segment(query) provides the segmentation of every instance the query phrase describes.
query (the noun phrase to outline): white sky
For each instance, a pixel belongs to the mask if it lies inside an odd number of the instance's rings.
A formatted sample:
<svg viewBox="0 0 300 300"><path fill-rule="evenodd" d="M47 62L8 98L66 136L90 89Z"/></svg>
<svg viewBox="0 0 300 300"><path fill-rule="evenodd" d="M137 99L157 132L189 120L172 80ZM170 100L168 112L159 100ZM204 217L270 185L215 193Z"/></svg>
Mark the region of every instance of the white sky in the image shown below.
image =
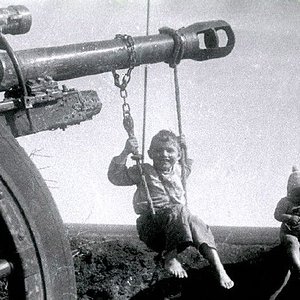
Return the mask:
<svg viewBox="0 0 300 300"><path fill-rule="evenodd" d="M300 2L295 0L275 1L208 0L204 1L194 0L151 0L150 34L156 34L161 27L168 26L176 29L196 22L223 19L231 25L236 37L236 44L231 54L224 58L200 62L183 60L179 67L184 131L188 142L190 157L194 159L193 171L188 181L189 207L207 223L213 225L256 226L280 226L272 217L275 207L280 198L286 195L286 183L293 164L300 165L299 147L300 119L299 83L300 25ZM121 102L119 92L113 83L112 75L108 73L62 82L79 89L95 89L103 103L103 110L93 120L69 128L65 131L45 132L17 139L29 154L37 149L39 156L32 158L49 185L64 222L76 222L122 224L134 224L136 218L132 206L133 187L116 187L107 181L106 173L111 158L122 150L127 137L122 125ZM32 13L33 23L31 30L24 36L7 36L15 50L101 40L113 39L116 33L144 36L146 23L146 1L137 0L85 1L74 0L6 1L1 0L1 7L18 4L26 5ZM153 134L164 128L177 131L173 81L173 73L165 63L149 66L147 144ZM133 72L128 92L137 135L141 141L143 89L143 67L138 67Z"/></svg>

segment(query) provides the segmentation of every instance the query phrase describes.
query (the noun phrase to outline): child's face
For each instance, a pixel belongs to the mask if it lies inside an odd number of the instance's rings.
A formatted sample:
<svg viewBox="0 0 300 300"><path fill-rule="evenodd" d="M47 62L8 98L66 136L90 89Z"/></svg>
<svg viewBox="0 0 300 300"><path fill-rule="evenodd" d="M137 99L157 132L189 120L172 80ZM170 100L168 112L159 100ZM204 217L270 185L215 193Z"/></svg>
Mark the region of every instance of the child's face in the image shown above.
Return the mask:
<svg viewBox="0 0 300 300"><path fill-rule="evenodd" d="M150 158L153 160L153 164L156 169L163 172L167 172L171 170L176 162L180 159L181 155L177 143L173 141L169 141L165 142L161 141L157 141L151 148L148 152Z"/></svg>
<svg viewBox="0 0 300 300"><path fill-rule="evenodd" d="M290 196L292 197L294 202L299 202L300 204L300 188L295 188L290 192Z"/></svg>

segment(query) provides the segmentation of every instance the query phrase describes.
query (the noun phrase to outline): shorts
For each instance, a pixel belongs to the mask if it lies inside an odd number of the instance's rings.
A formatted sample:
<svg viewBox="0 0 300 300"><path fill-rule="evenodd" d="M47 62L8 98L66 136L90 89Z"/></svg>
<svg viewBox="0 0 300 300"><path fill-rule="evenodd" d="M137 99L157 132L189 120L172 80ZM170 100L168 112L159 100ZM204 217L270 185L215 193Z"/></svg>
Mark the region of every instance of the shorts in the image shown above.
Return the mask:
<svg viewBox="0 0 300 300"><path fill-rule="evenodd" d="M204 243L212 248L216 248L216 246L213 235L208 225L207 225L198 217L191 214L187 207L181 204L176 204L169 208L158 210L154 216L150 214L142 214L137 220L137 229L140 239L151 249L156 252L169 251L176 249L179 253L189 246L193 246L198 249Z"/></svg>

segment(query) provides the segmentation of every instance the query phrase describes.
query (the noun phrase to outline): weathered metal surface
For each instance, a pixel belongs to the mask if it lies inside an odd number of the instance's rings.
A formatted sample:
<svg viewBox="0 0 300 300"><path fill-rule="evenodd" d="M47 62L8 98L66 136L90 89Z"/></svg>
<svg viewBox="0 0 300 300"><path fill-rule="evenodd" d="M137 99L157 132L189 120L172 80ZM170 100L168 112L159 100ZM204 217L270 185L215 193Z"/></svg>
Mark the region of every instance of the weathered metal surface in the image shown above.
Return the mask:
<svg viewBox="0 0 300 300"><path fill-rule="evenodd" d="M126 46L122 40L118 39L90 42L60 46L16 51L16 55L21 66L25 80L32 79L39 77L51 76L54 80L58 81L76 78L110 71L114 69L120 69L127 68L129 63L128 58L128 52ZM178 31L184 40L184 48L183 59L191 59L201 61L216 58L223 57L229 54L233 49L235 40L233 31L228 23L219 19L218 21L212 21L196 23L190 26L181 28ZM173 39L167 34L160 34L156 35L134 37L135 48L136 52L136 66L143 64L150 64L167 61L172 57L174 45ZM15 71L11 61L5 52L0 55L0 91L3 91L18 83ZM227 42L222 46L218 42L218 36L221 32L225 33ZM205 45L201 45L200 40L204 37Z"/></svg>
<svg viewBox="0 0 300 300"><path fill-rule="evenodd" d="M1 243L0 248L1 258L13 263L14 269L9 278L9 285L10 299L43 300L72 300L77 298L73 262L69 245L64 226L54 201L44 181L36 168L28 156L4 125L5 120L0 116L0 188L2 195L0 202L0 213L1 237L5 237L5 243Z"/></svg>
<svg viewBox="0 0 300 300"><path fill-rule="evenodd" d="M0 8L0 31L4 34L13 34L13 35L26 33L30 30L32 22L32 20L31 15L29 11L25 6L21 5L12 5L5 8Z"/></svg>
<svg viewBox="0 0 300 300"><path fill-rule="evenodd" d="M12 264L8 262L8 261L4 259L0 259L0 278L5 277L6 277L11 274L12 268Z"/></svg>
<svg viewBox="0 0 300 300"><path fill-rule="evenodd" d="M37 296L31 299L43 299L45 290L41 276L41 272L39 258L36 254L36 250L27 224L21 211L5 186L2 178L1 177L0 187L4 195L0 202L0 208L1 218L5 221L6 228L1 227L1 230L8 230L11 236L14 248L13 256L10 254L9 260L14 262L14 271L11 278L10 284L14 287L14 292L11 287L10 295L12 293L14 299L23 298L25 294L31 295L35 294ZM33 274L35 279L36 280L27 282L27 277L33 278Z"/></svg>
<svg viewBox="0 0 300 300"><path fill-rule="evenodd" d="M29 121L26 110L18 108L15 101L8 99L1 103L0 104L0 115L2 106L3 108L5 118L13 136L17 137L48 130L53 130L59 128L64 129L68 126L80 123L91 118L100 112L102 105L96 92L92 90L83 91L79 91L72 89L74 90L64 90L60 91L54 95L40 94L35 97L28 97L29 102L28 103L31 107L29 111L31 119L31 125Z"/></svg>

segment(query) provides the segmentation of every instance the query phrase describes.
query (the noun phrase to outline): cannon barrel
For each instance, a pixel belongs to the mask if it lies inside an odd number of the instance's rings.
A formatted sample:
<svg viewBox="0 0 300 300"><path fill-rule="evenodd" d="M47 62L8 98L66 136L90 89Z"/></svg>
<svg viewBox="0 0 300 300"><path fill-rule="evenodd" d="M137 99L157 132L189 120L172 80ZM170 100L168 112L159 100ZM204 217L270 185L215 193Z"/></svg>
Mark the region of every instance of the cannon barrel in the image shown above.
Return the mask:
<svg viewBox="0 0 300 300"><path fill-rule="evenodd" d="M53 47L38 48L25 50L15 51L16 56L22 69L25 80L34 79L39 77L50 76L57 81L70 79L107 72L112 70L123 69L129 67L129 54L125 43L120 39L112 39L112 40L89 42ZM200 22L180 29L177 31L184 41L183 59L191 59L201 61L214 58L223 57L230 53L234 45L234 34L229 24L221 20L216 21ZM172 57L174 46L174 39L168 34L159 34L147 36L139 36L133 38L136 52L136 66L143 64L150 64L167 61ZM17 84L18 82L14 67L7 53L0 53L0 91L4 91ZM219 46L219 35L225 36L225 42L223 46ZM205 42L201 46L201 40Z"/></svg>

